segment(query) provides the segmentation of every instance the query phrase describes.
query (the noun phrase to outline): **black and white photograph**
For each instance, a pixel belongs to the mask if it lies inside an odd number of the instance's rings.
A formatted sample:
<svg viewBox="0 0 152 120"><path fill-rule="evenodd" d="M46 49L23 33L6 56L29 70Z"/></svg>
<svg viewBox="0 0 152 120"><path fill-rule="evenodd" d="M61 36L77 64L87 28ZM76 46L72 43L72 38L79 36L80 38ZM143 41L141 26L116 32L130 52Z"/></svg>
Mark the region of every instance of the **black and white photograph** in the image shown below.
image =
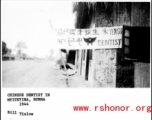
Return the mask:
<svg viewBox="0 0 152 120"><path fill-rule="evenodd" d="M2 87L5 88L72 88L145 88L150 88L150 2L69 2L31 1L24 2L26 1L3 1L2 8L2 14L1 25L2 35L1 39L2 47Z"/></svg>
<svg viewBox="0 0 152 120"><path fill-rule="evenodd" d="M33 0L2 0L1 3L1 92L1 119L6 120L91 120L151 120L151 60L151 1L108 1L73 1Z"/></svg>

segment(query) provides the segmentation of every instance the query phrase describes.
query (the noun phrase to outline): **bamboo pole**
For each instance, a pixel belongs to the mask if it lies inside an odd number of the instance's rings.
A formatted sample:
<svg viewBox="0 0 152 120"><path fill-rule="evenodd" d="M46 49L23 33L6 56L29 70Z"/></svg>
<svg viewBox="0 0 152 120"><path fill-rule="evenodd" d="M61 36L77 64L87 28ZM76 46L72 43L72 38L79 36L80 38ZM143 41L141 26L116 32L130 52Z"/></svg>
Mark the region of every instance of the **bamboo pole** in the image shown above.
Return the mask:
<svg viewBox="0 0 152 120"><path fill-rule="evenodd" d="M66 64L64 61L64 59L62 55L61 51L60 49L60 53L63 65L64 65L64 69L66 73L66 83L67 87L69 87L69 83L68 82L69 78L65 64ZM50 19L49 21L51 26L52 32L54 32L54 30ZM67 54L66 57L67 59Z"/></svg>

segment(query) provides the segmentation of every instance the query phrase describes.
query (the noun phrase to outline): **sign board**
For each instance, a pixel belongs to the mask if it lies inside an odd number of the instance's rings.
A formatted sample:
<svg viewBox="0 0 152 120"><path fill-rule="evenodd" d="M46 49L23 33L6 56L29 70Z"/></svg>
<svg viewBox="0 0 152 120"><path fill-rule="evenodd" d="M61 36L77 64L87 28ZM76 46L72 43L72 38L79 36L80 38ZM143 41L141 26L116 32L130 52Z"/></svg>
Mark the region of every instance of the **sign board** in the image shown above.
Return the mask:
<svg viewBox="0 0 152 120"><path fill-rule="evenodd" d="M94 49L111 48L121 48L122 46L122 26L117 26L119 27L105 27L99 28L81 29L65 29L59 28L61 29L56 29L55 28L54 33L56 37L57 43L60 48L79 49L91 49L96 48Z"/></svg>

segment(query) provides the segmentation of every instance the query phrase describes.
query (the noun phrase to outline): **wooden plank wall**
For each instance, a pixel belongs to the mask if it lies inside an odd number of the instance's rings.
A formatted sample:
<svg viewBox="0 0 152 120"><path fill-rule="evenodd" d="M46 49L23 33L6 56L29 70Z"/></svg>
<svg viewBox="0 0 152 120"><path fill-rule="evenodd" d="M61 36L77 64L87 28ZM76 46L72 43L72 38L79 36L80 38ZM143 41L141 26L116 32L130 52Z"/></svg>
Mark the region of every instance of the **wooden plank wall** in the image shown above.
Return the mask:
<svg viewBox="0 0 152 120"><path fill-rule="evenodd" d="M106 8L104 4L97 4L96 16L95 21L95 26L98 27L104 27L119 26L123 25L136 26L150 26L150 3L148 2L129 2L122 2L116 3L117 2L113 3L108 3L108 5Z"/></svg>
<svg viewBox="0 0 152 120"><path fill-rule="evenodd" d="M141 3L136 2L132 3L130 2L110 3L110 1L106 7L104 3L98 3L96 8L95 23L95 27L104 27L121 26L125 25L132 26L150 26L150 3L148 2L139 2ZM133 66L137 64L133 64L129 62L126 64L125 62L125 67L121 61L121 57L122 51L121 49L112 49L109 51L113 52L117 52L114 54L117 54L116 58L117 60L115 64L116 66L116 71L121 65L121 69L123 69L123 72L117 72L116 78L115 78L117 82L118 83L116 87L128 87L128 86L132 87L135 85L131 85L134 83L134 77L137 76L133 72L137 72L138 67L135 67ZM121 76L124 76L124 74L129 82L126 84L123 79L121 82ZM126 76L126 71L129 75L129 70L131 73L131 75L133 74L136 76L131 77ZM143 75L146 76L148 79L149 74L148 73L146 74ZM131 72L129 68L134 68L135 70L132 69ZM141 62L141 67L143 66ZM139 81L144 81L140 79ZM127 66L131 66L132 67L127 67ZM99 53L94 53L97 54ZM96 67L95 70L97 69ZM137 83L137 78L136 81ZM144 83L147 84L149 83Z"/></svg>
<svg viewBox="0 0 152 120"><path fill-rule="evenodd" d="M134 87L140 88L138 87L142 88L140 87L145 88L150 87L150 67L149 63L147 63L135 62L134 65L135 65L135 69L133 70L135 70L134 74L135 72L134 79Z"/></svg>
<svg viewBox="0 0 152 120"><path fill-rule="evenodd" d="M146 26L150 27L150 3L149 2L135 3L137 2L131 4L131 12L132 10L131 15L131 26Z"/></svg>

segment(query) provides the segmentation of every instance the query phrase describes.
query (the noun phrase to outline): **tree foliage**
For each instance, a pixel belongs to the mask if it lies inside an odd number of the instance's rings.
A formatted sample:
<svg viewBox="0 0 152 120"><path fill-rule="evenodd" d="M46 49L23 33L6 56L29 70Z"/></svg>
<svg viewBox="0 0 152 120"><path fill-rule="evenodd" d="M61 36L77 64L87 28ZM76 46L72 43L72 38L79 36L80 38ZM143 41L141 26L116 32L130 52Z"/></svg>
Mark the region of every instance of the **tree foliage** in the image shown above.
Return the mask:
<svg viewBox="0 0 152 120"><path fill-rule="evenodd" d="M2 41L2 55L6 54L8 50L7 48L7 44L6 43Z"/></svg>
<svg viewBox="0 0 152 120"><path fill-rule="evenodd" d="M12 50L8 48L7 50L7 54L11 54Z"/></svg>
<svg viewBox="0 0 152 120"><path fill-rule="evenodd" d="M26 49L27 47L26 43L22 41L21 41L17 43L16 47L18 50L18 54L22 54L23 49Z"/></svg>
<svg viewBox="0 0 152 120"><path fill-rule="evenodd" d="M25 42L21 41L17 43L16 48L21 49L26 49L27 47Z"/></svg>

